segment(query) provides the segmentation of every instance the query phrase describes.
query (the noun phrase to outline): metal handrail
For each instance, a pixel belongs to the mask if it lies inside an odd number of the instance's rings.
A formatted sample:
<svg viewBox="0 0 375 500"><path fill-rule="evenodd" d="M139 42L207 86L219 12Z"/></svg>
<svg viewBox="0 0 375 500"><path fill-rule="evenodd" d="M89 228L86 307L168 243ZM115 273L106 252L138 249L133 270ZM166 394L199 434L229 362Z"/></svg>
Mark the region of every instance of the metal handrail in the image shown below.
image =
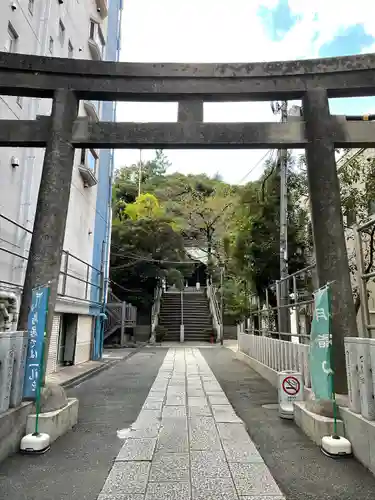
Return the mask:
<svg viewBox="0 0 375 500"><path fill-rule="evenodd" d="M63 250L61 254L65 256L64 263L64 269L60 270L59 275L62 276L62 293L58 293L58 297L65 297L83 301L97 304L102 301L96 301L87 299L89 287L94 287L100 291L103 289L103 271L99 269L71 253L67 250ZM67 278L73 279L81 283L85 284L84 298L66 294ZM85 279L80 276L77 276L69 272L69 260L70 258L81 263L86 266ZM0 218L24 231L29 234L32 234L32 231L16 222L10 218L0 213ZM0 252L3 252L26 261L28 260L28 256L23 255L3 247L0 247ZM0 279L0 284L21 289L23 288L22 284L7 281ZM90 270L97 272L99 277L100 277L99 284L89 279L90 277ZM29 254L29 250L25 249L25 253Z"/></svg>
<svg viewBox="0 0 375 500"><path fill-rule="evenodd" d="M185 325L184 324L184 300L183 296L184 292L182 288L181 293L181 326Z"/></svg>
<svg viewBox="0 0 375 500"><path fill-rule="evenodd" d="M206 291L211 313L212 314L214 326L216 330L218 339L221 339L223 334L223 325L221 319L222 317L219 306L216 296L216 290L211 283L207 282Z"/></svg>
<svg viewBox="0 0 375 500"><path fill-rule="evenodd" d="M244 328L245 333L254 333L258 335L269 335L276 336L280 339L286 336L289 340L293 337L303 339L309 339L309 333L301 333L301 309L307 306L313 305L314 301L312 291L296 289L298 285L297 279L301 276L305 276L316 268L314 263L283 278L284 281L292 280L293 288L293 293L288 298L288 304L281 304L278 302L276 306L271 306L269 302L269 289L266 290L265 301L262 307L258 296L254 294L249 297L249 306L250 304L249 319L252 328ZM296 332L285 332L277 331L275 325L276 317L275 312L278 316L282 309L295 311L295 320ZM282 280L276 281L276 298L278 298L278 291ZM254 318L258 317L258 328L256 328ZM265 329L263 326L264 318L266 318L267 322Z"/></svg>

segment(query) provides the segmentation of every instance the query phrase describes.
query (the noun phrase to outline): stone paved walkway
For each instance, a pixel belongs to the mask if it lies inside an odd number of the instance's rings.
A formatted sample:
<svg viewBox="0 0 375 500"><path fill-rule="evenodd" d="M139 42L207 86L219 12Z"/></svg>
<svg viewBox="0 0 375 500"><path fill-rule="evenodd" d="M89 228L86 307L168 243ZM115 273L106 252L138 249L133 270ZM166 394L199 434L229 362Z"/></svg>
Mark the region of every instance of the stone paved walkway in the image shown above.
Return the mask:
<svg viewBox="0 0 375 500"><path fill-rule="evenodd" d="M117 457L97 500L272 500L282 500L283 496L272 476L246 431L242 422L235 413L226 396L199 350L194 348L170 348L139 415L131 428L119 431L118 435L124 439L124 443Z"/></svg>

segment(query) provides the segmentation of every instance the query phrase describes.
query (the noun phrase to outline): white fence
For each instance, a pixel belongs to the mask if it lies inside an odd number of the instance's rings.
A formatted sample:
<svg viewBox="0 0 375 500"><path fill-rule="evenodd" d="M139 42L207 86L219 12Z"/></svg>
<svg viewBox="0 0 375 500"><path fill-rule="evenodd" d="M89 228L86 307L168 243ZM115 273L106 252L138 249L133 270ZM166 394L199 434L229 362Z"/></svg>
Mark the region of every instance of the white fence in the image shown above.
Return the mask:
<svg viewBox="0 0 375 500"><path fill-rule="evenodd" d="M269 337L242 333L238 331L238 350L273 370L277 372L285 370L293 370L302 374L305 387L311 387L309 368L309 345L303 344L298 344Z"/></svg>
<svg viewBox="0 0 375 500"><path fill-rule="evenodd" d="M361 415L368 420L375 420L375 401L374 397L375 391L375 339L353 337L345 338L346 367L348 384L349 408L354 412Z"/></svg>

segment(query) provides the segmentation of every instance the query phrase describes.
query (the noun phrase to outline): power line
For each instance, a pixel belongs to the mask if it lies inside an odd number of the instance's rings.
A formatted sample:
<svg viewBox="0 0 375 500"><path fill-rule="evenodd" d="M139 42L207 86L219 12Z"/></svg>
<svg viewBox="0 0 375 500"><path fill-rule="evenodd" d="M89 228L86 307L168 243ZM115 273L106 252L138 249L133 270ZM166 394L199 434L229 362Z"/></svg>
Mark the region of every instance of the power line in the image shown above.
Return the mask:
<svg viewBox="0 0 375 500"><path fill-rule="evenodd" d="M254 170L258 167L261 162L263 162L268 155L273 152L272 148L265 153L265 154L247 173L238 183L239 184L241 184Z"/></svg>

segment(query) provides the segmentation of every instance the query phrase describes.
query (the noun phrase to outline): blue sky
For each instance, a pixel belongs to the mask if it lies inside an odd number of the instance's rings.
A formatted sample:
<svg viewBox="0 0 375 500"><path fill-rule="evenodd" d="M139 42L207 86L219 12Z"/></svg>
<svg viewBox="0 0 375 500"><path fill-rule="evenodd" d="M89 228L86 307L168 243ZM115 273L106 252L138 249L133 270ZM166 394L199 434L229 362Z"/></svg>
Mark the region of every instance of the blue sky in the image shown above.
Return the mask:
<svg viewBox="0 0 375 500"><path fill-rule="evenodd" d="M125 0L123 14L121 60L132 62L243 62L297 59L348 55L375 51L374 0ZM210 176L219 171L228 182L238 182L247 175L246 180L257 178L262 172L262 164L253 169L265 151L171 151L166 152L172 163L171 170L185 173L206 171ZM205 105L204 121L234 122L259 121L273 121L277 119L272 114L269 103L210 103ZM118 119L122 121L177 121L177 103L121 103L118 107ZM330 102L331 112L337 114L360 114L375 111L375 98L362 98L358 99L335 99ZM116 153L116 166L131 164L139 160L139 151L125 150ZM150 151L144 151L141 158L148 159L154 154Z"/></svg>

